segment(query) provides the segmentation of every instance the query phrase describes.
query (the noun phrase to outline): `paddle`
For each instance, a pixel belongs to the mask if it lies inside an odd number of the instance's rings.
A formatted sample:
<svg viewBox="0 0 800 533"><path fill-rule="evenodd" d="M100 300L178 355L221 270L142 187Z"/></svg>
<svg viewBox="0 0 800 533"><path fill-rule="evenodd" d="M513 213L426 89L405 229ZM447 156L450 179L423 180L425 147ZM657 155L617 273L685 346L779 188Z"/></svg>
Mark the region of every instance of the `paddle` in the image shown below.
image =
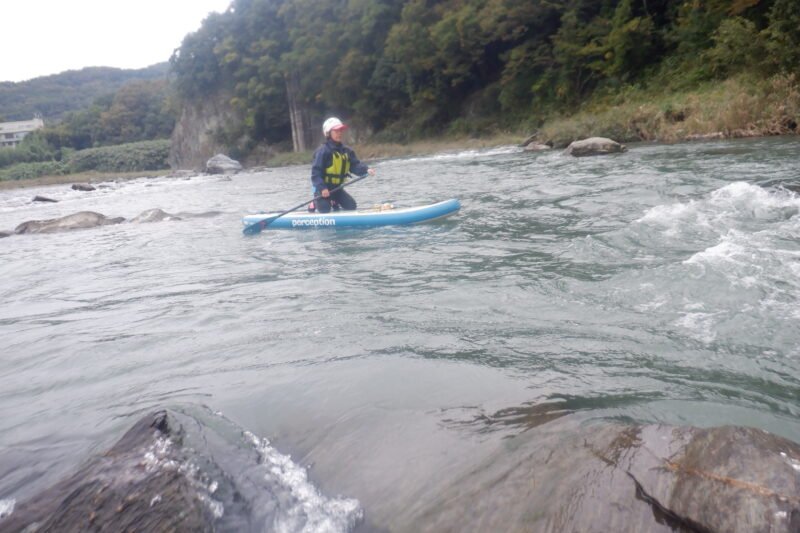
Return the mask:
<svg viewBox="0 0 800 533"><path fill-rule="evenodd" d="M243 235L253 235L259 233L275 220L285 215L310 204L311 203L323 197L321 196L315 196L314 198L278 214L261 220L243 228ZM347 186L357 182L367 177L370 174L365 174L365 175L351 180L340 185L331 190L330 193L333 193Z"/></svg>

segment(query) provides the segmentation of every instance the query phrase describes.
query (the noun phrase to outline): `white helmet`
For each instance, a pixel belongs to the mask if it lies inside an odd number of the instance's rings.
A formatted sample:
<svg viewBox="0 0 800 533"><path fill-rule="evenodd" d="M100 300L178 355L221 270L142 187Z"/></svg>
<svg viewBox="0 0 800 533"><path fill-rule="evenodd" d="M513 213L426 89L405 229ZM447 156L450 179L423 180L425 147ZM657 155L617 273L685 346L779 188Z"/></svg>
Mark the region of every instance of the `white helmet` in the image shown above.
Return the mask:
<svg viewBox="0 0 800 533"><path fill-rule="evenodd" d="M325 136L328 136L331 130L341 130L349 128L341 122L341 120L335 117L331 117L324 121L322 129Z"/></svg>

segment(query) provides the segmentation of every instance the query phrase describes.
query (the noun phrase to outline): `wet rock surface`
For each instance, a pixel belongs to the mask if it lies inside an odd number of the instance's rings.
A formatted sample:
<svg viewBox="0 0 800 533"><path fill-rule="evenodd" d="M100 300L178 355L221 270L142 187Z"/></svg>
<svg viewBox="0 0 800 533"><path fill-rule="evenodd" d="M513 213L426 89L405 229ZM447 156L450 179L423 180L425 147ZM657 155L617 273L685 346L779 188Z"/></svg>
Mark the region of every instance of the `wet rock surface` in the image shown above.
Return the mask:
<svg viewBox="0 0 800 533"><path fill-rule="evenodd" d="M71 188L74 190L79 191L83 191L87 192L96 190L96 188L90 184L84 183L75 183L77 184L72 184Z"/></svg>
<svg viewBox="0 0 800 533"><path fill-rule="evenodd" d="M58 218L43 220L36 220L24 222L15 228L14 233L18 234L35 233L48 233L89 228L100 226L123 223L125 219L121 217L109 218L102 214L90 211L84 211Z"/></svg>
<svg viewBox="0 0 800 533"><path fill-rule="evenodd" d="M181 217L165 212L159 208L154 208L143 212L129 221L132 223L139 223L156 222L166 220L181 220Z"/></svg>
<svg viewBox="0 0 800 533"><path fill-rule="evenodd" d="M707 429L658 425L639 426L601 423L581 424L562 412L535 413L528 431L501 440L496 451L449 480L436 479L418 487L413 497L381 502L392 511L374 524L366 506L367 520L350 523L354 531L475 532L515 532L519 531L592 533L609 532L795 533L800 530L800 445L758 429L730 426ZM210 440L205 430L192 437L170 412L159 411L141 419L106 453L87 462L71 476L16 506L10 516L0 520L0 533L23 531L211 531L218 529L236 531L258 531L265 522L264 510L278 511L295 489L263 484L278 462L259 470L263 457L230 463L225 471L250 472L240 483L244 492L226 483L213 494L224 502L225 512L214 512L203 471L208 469L216 480L231 480L220 468L235 457L206 450L189 461L185 453ZM217 466L207 460L212 457L223 462Z"/></svg>
<svg viewBox="0 0 800 533"><path fill-rule="evenodd" d="M117 217L111 218L99 213L88 211L84 211L63 217L45 220L37 220L27 221L17 226L13 233L19 234L50 233L90 228L114 224L119 224L125 222L125 217ZM144 211L129 221L133 223L145 223L165 221L178 221L188 218L208 218L220 215L218 211L195 213L182 212L177 214L168 213L159 208L154 208ZM12 233L6 232L0 232L0 237L10 236Z"/></svg>
<svg viewBox="0 0 800 533"><path fill-rule="evenodd" d="M524 146L524 151L544 151L551 150L553 146L543 143L536 142L532 142Z"/></svg>
<svg viewBox="0 0 800 533"><path fill-rule="evenodd" d="M59 201L58 200L47 197L37 195L31 200L34 202L39 202L56 203Z"/></svg>
<svg viewBox="0 0 800 533"><path fill-rule="evenodd" d="M738 427L703 429L691 427L594 425L575 432L564 433L540 428L507 440L504 447L451 486L413 511L405 531L450 532L516 531L601 533L680 532L774 533L800 531L800 445L757 429Z"/></svg>
<svg viewBox="0 0 800 533"><path fill-rule="evenodd" d="M91 531L148 531L207 532L213 531L213 514L200 498L190 479L179 467L181 459L174 451L180 448L170 445L170 439L178 437L165 412L161 411L145 417L137 423L105 454L89 461L74 474L17 506L9 517L0 521L0 533L8 533L24 531L72 533Z"/></svg>
<svg viewBox="0 0 800 533"><path fill-rule="evenodd" d="M25 532L72 533L91 531L118 532L203 532L260 533L266 531L313 531L373 533L381 530L363 525L363 514L355 501L325 497L308 481L304 469L260 439L215 414L202 410L189 414L162 409L143 417L107 452L88 461L71 475L19 504L12 504L7 517L0 519L0 533Z"/></svg>

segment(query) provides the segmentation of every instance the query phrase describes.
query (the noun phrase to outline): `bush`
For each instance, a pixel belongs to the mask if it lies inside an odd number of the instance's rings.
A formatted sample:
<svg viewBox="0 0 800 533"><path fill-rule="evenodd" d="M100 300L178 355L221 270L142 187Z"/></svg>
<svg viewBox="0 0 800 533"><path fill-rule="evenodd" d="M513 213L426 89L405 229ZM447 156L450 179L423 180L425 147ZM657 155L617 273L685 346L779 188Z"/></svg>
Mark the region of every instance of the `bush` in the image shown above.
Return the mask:
<svg viewBox="0 0 800 533"><path fill-rule="evenodd" d="M21 163L25 163L56 160L60 159L60 152L56 149L37 131L27 135L17 147L0 148L0 167L5 167Z"/></svg>
<svg viewBox="0 0 800 533"><path fill-rule="evenodd" d="M49 175L60 175L66 173L63 163L55 161L45 161L43 162L38 162L20 163L3 168L0 168L0 181L5 181L29 179Z"/></svg>
<svg viewBox="0 0 800 533"><path fill-rule="evenodd" d="M71 155L67 163L67 169L70 173L94 170L104 172L121 172L159 170L169 168L168 159L171 141L167 140L156 140L131 143L114 146L87 149L76 152Z"/></svg>

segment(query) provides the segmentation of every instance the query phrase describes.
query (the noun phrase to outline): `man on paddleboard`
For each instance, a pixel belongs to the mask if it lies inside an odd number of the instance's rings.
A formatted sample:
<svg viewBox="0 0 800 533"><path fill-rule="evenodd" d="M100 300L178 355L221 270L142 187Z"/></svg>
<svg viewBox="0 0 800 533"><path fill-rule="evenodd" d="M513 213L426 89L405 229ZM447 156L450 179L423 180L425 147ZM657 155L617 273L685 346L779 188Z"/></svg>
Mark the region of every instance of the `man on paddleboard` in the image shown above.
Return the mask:
<svg viewBox="0 0 800 533"><path fill-rule="evenodd" d="M344 183L349 173L360 176L367 174L374 175L375 171L358 160L354 151L342 143L347 127L337 117L330 117L323 124L323 132L327 140L315 151L312 162L311 177L312 184L315 194L319 193L320 198L316 200L315 209L321 213L327 213L331 211L333 201L344 210L356 210L356 201L342 188L333 193L329 192Z"/></svg>

